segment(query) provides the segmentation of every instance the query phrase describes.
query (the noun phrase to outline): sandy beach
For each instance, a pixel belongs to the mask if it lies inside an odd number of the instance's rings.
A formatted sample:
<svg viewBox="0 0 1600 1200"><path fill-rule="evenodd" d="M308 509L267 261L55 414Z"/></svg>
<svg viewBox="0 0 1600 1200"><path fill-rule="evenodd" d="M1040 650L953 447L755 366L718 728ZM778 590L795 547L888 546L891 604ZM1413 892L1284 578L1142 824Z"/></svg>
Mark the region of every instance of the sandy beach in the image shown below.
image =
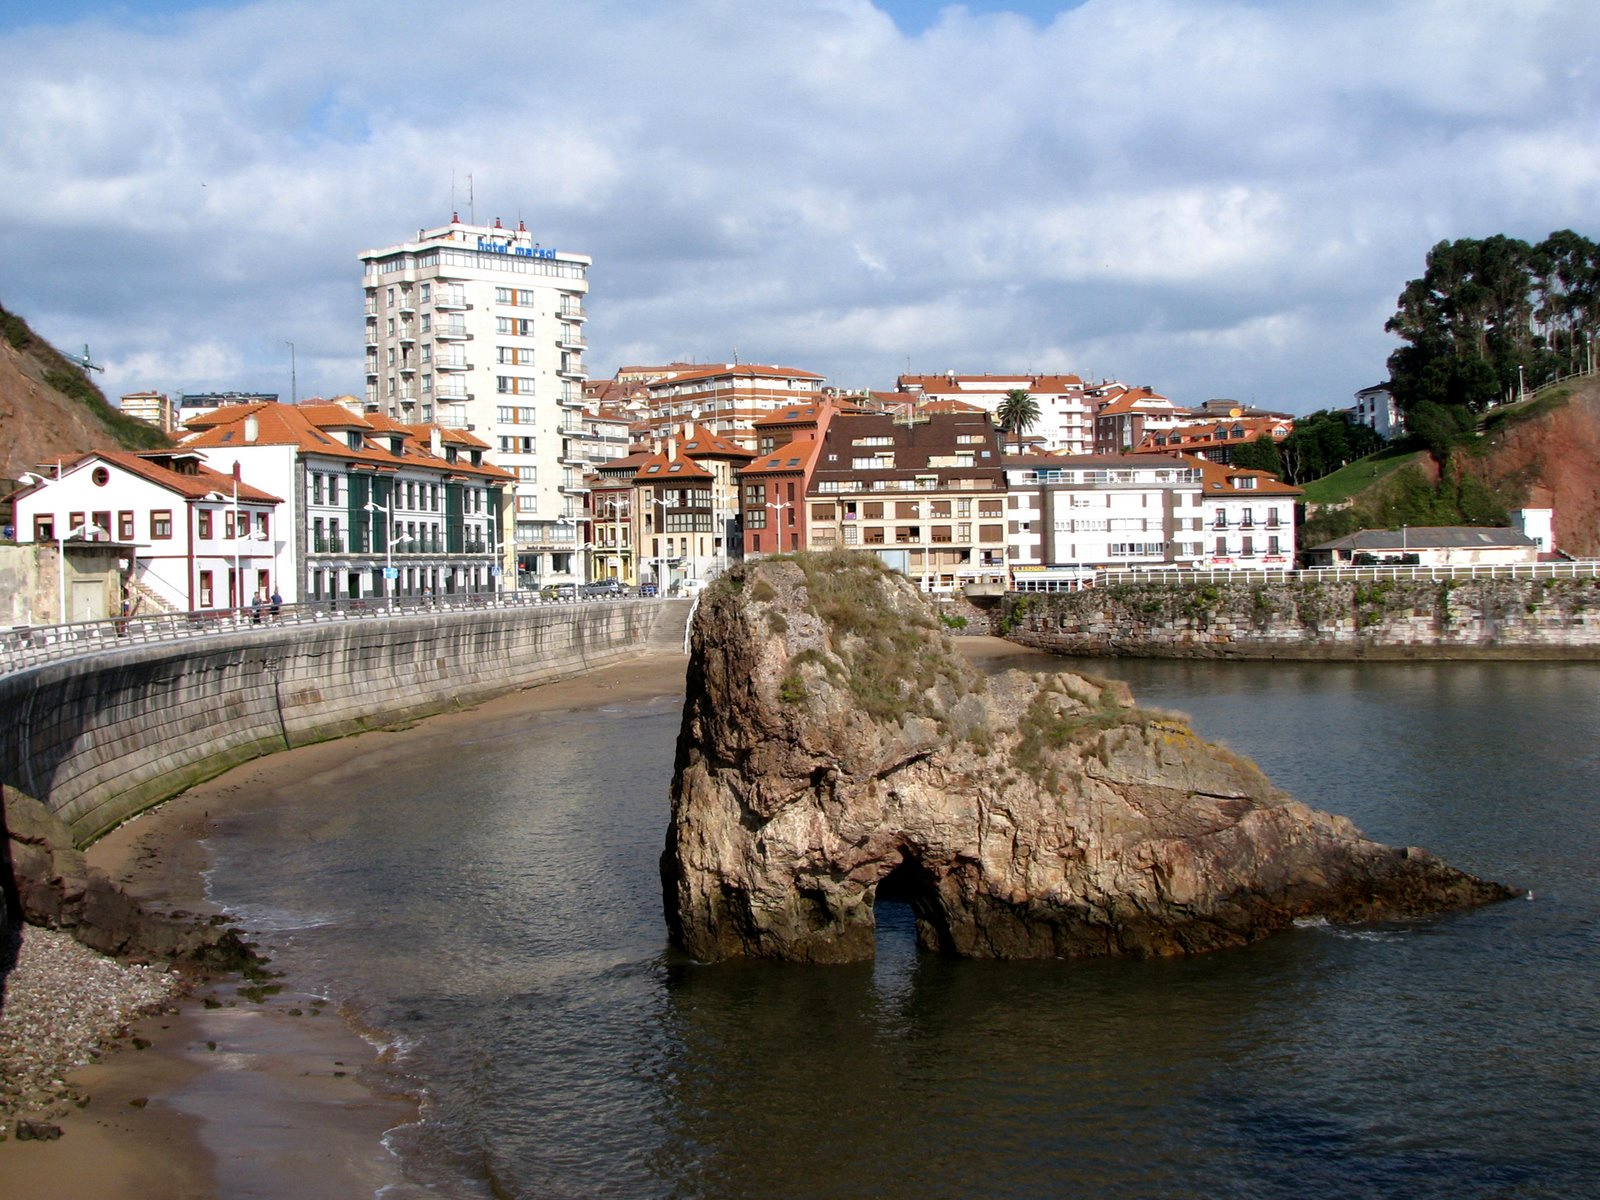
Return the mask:
<svg viewBox="0 0 1600 1200"><path fill-rule="evenodd" d="M0 1143L0 1195L49 1200L122 1200L252 1195L310 1198L409 1194L396 1161L383 1147L383 1133L418 1118L414 1096L374 1094L360 1073L378 1053L325 998L295 991L293 979L282 979L283 991L256 1001L240 995L237 979L204 984L176 1006L138 1022L132 1031L148 1047L118 1051L66 1078L89 1103L61 1121L60 1140ZM209 862L204 840L214 818L252 797L290 786L350 756L349 740L301 748L249 763L129 821L90 848L89 859L139 897L166 907L207 913L202 874ZM499 697L469 710L429 718L430 734L489 718L576 710L682 693L686 659L677 654L642 656L575 678ZM999 638L958 638L965 657L986 663L1027 653ZM362 738L396 737L380 730Z"/></svg>

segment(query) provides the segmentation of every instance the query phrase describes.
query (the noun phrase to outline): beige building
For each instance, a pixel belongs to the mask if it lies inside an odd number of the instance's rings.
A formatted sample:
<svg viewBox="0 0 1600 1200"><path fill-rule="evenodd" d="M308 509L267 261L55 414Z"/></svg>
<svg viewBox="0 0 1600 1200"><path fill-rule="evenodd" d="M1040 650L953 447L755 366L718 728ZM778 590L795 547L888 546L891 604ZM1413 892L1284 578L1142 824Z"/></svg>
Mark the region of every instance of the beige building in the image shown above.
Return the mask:
<svg viewBox="0 0 1600 1200"><path fill-rule="evenodd" d="M123 394L120 399L120 410L127 415L151 425L166 433L173 433L178 427L175 407L167 394L151 391Z"/></svg>

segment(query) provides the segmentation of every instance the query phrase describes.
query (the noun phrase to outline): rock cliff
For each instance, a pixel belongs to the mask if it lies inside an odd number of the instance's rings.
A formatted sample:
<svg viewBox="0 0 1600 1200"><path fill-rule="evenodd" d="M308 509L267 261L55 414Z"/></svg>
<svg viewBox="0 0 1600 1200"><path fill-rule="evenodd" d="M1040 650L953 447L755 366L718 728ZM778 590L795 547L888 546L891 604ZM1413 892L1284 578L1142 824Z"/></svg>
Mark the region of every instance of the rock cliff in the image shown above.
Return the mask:
<svg viewBox="0 0 1600 1200"><path fill-rule="evenodd" d="M735 570L703 595L695 621L662 875L666 917L675 943L701 961L745 956L835 963L873 957L875 900L894 897L910 902L922 947L964 956L1006 958L1181 954L1243 944L1306 917L1345 921L1404 918L1508 897L1509 889L1462 874L1419 850L1390 848L1366 839L1346 819L1312 810L1275 789L1256 766L1198 738L1182 719L1136 708L1124 685L1073 675L1009 673L987 679L960 658L914 587L867 556L834 555L760 561Z"/></svg>

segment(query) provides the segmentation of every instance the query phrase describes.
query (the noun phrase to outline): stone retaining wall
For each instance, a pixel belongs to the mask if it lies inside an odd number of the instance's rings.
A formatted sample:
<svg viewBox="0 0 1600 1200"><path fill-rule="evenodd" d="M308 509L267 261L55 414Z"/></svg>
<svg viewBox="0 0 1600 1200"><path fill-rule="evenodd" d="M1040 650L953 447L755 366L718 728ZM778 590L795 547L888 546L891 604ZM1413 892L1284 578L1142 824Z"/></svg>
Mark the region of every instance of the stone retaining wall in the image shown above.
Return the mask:
<svg viewBox="0 0 1600 1200"><path fill-rule="evenodd" d="M151 645L44 665L0 678L0 782L36 797L69 826L78 845L84 845L137 812L242 762L271 752L420 717L577 673L638 651L670 603L619 602L427 614L254 629L172 644Z"/></svg>
<svg viewBox="0 0 1600 1200"><path fill-rule="evenodd" d="M1280 583L1118 584L1079 592L1008 596L995 631L1016 642L1061 654L1100 656L1290 658L1301 659L1405 658L1600 659L1600 579L1544 579L1540 580L1288 581Z"/></svg>

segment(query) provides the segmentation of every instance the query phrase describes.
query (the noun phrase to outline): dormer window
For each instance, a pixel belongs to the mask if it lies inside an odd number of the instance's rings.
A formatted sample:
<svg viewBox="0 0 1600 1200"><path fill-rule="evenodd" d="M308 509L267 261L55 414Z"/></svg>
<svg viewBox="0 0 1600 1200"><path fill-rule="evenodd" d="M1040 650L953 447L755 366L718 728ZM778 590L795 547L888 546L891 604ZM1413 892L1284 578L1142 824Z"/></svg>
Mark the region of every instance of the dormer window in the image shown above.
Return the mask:
<svg viewBox="0 0 1600 1200"><path fill-rule="evenodd" d="M347 432L347 439L350 450L360 450L362 447L362 438L360 432L355 430L351 430Z"/></svg>

